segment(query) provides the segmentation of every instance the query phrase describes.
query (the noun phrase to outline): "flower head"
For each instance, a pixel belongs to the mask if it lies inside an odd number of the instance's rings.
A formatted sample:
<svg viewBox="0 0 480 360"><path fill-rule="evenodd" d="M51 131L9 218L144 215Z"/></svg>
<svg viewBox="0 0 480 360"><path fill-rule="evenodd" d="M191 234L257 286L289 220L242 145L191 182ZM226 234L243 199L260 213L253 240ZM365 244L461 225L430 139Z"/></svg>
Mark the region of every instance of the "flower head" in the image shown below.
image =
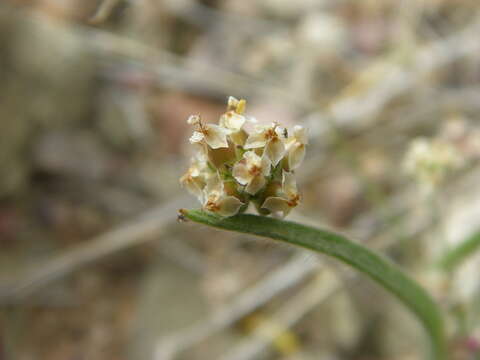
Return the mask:
<svg viewBox="0 0 480 360"><path fill-rule="evenodd" d="M242 128L245 123L247 119L243 114L245 110L246 105L246 101L243 99L239 100L231 96L228 98L227 112L222 115L219 120L219 125L223 127L229 131L229 139L236 145L242 146L245 142L246 138L246 132Z"/></svg>
<svg viewBox="0 0 480 360"><path fill-rule="evenodd" d="M184 175L180 179L180 183L193 195L201 202L203 201L203 190L208 180L212 175L212 173L208 166L206 159L202 153L197 153L197 155L192 158L190 167Z"/></svg>
<svg viewBox="0 0 480 360"><path fill-rule="evenodd" d="M233 168L232 175L241 185L246 185L245 190L248 194L254 195L262 188L264 187L267 181L266 177L270 175L271 161L264 155L261 157L256 154L252 151L247 151L239 162L237 162Z"/></svg>
<svg viewBox="0 0 480 360"><path fill-rule="evenodd" d="M283 171L282 178L282 183L280 191L275 196L271 196L266 199L262 206L262 208L269 210L273 214L277 215L281 217L285 217L292 209L298 205L300 200L300 196L298 192L296 182L293 173L289 172Z"/></svg>
<svg viewBox="0 0 480 360"><path fill-rule="evenodd" d="M229 195L225 192L225 188L223 183L218 174L216 176L212 176L207 183L204 190L203 201L203 206L204 210L215 213L217 213L222 216L228 217L237 214L240 208L243 204L237 197Z"/></svg>
<svg viewBox="0 0 480 360"><path fill-rule="evenodd" d="M306 146L308 143L308 139L306 130L303 126L295 125L293 129L293 136L289 137L287 140L288 164L289 170L293 170L299 167L303 161L306 151Z"/></svg>
<svg viewBox="0 0 480 360"><path fill-rule="evenodd" d="M244 148L247 149L264 148L264 152L269 158L275 167L284 156L286 151L285 140L285 129L273 122L270 126L258 125L255 128L255 132L247 138Z"/></svg>
<svg viewBox="0 0 480 360"><path fill-rule="evenodd" d="M198 115L193 115L188 118L187 123L198 126L198 130L194 132L190 139L190 141L192 144L205 142L209 147L213 149L224 148L228 148L227 136L229 132L226 128L218 125L212 124L204 124Z"/></svg>
<svg viewBox="0 0 480 360"><path fill-rule="evenodd" d="M450 171L458 167L462 163L462 159L459 153L453 146L446 142L438 140L430 140L423 138L417 138L411 143L404 160L404 164L405 171L415 177L418 182L429 192L433 191L435 187L439 185Z"/></svg>
<svg viewBox="0 0 480 360"><path fill-rule="evenodd" d="M232 110L231 110L223 114L220 118L219 124L226 129L227 129L231 132L235 132L241 130L246 120L244 116L239 114Z"/></svg>
<svg viewBox="0 0 480 360"><path fill-rule="evenodd" d="M300 165L305 155L305 149L307 142L306 130L300 126L295 126L290 137L288 130L275 123L268 125L256 125L252 133L243 128L246 122L254 122L251 117L244 114L246 105L245 99L240 100L229 96L226 112L220 116L218 125L202 122L199 115L191 115L186 122L197 127L189 141L201 147L198 155L194 158L188 171L180 179L181 184L201 202L204 210L224 216L232 216L247 209L248 203L252 202L260 213L285 216L298 204L300 198L297 189L293 171Z"/></svg>

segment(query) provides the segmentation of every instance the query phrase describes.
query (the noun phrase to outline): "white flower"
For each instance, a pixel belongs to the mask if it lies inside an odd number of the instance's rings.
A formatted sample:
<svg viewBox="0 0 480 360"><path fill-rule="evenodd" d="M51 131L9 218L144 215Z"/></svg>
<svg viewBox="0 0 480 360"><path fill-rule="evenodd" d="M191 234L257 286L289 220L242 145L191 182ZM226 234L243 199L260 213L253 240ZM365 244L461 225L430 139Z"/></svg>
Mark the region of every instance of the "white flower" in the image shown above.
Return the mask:
<svg viewBox="0 0 480 360"><path fill-rule="evenodd" d="M431 191L443 181L449 171L456 168L462 164L463 160L457 150L450 144L439 140L431 141L424 138L417 138L411 143L404 160L404 167L407 173L413 175L426 190Z"/></svg>
<svg viewBox="0 0 480 360"><path fill-rule="evenodd" d="M279 196L272 196L267 198L261 207L267 209L273 214L281 217L285 217L293 208L297 206L300 200L300 196L298 192L294 174L289 172L283 171L282 178L282 187Z"/></svg>
<svg viewBox="0 0 480 360"><path fill-rule="evenodd" d="M203 201L203 190L205 186L207 181L211 176L211 172L208 166L205 158L198 153L197 156L193 157L191 161L191 165L187 171L180 179L180 183L192 194L201 202Z"/></svg>
<svg viewBox="0 0 480 360"><path fill-rule="evenodd" d="M216 213L222 216L227 217L237 214L240 208L243 204L239 199L233 196L226 194L223 183L218 174L209 179L204 189L203 202L203 206L204 210L211 212Z"/></svg>
<svg viewBox="0 0 480 360"><path fill-rule="evenodd" d="M227 136L230 131L218 125L212 124L203 124L199 116L197 115L193 115L188 118L187 123L198 126L198 131L194 131L193 135L191 136L190 141L192 144L196 144L204 142L213 149L224 148L228 148Z"/></svg>
<svg viewBox="0 0 480 360"><path fill-rule="evenodd" d="M244 147L246 149L251 149L265 147L264 152L269 158L275 167L283 157L285 155L286 149L284 142L285 136L285 130L274 123L268 126L257 125L253 134L248 137Z"/></svg>
<svg viewBox="0 0 480 360"><path fill-rule="evenodd" d="M245 110L246 105L246 101L243 99L239 100L231 96L228 99L227 112L222 115L219 120L219 125L229 131L229 138L235 145L239 146L243 146L245 142L247 135L245 131L244 132L242 128L245 123L248 119L243 114Z"/></svg>
<svg viewBox="0 0 480 360"><path fill-rule="evenodd" d="M294 134L287 140L288 163L290 171L295 169L299 167L303 161L305 156L306 149L305 148L308 143L308 139L306 129L300 125L296 125L293 129Z"/></svg>
<svg viewBox="0 0 480 360"><path fill-rule="evenodd" d="M247 119L243 116L232 110L230 110L221 116L219 121L219 125L231 131L232 132L236 132L241 130L246 120Z"/></svg>
<svg viewBox="0 0 480 360"><path fill-rule="evenodd" d="M249 151L244 154L242 159L233 167L232 174L235 179L242 185L246 185L245 191L254 196L259 190L265 186L266 182L265 177L270 175L271 162L265 155L261 157L256 154L252 151Z"/></svg>

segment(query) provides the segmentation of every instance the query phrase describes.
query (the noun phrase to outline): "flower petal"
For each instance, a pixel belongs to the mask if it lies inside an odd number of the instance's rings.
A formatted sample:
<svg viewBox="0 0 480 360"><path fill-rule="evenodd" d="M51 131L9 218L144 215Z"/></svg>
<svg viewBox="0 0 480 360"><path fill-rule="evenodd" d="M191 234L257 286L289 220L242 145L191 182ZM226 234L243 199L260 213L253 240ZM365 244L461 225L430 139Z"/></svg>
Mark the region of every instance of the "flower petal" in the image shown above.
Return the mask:
<svg viewBox="0 0 480 360"><path fill-rule="evenodd" d="M236 98L232 96L229 96L227 102L227 106L229 110L234 110L238 106L239 100Z"/></svg>
<svg viewBox="0 0 480 360"><path fill-rule="evenodd" d="M282 140L278 138L274 138L270 141L269 141L265 148L265 152L271 161L274 167L275 166L276 166L283 157L285 154L286 150L285 145Z"/></svg>
<svg viewBox="0 0 480 360"><path fill-rule="evenodd" d="M221 116L219 122L220 126L233 131L239 131L242 127L246 121L245 117L239 114L232 110L233 111L229 111Z"/></svg>
<svg viewBox="0 0 480 360"><path fill-rule="evenodd" d="M271 171L271 162L269 158L265 155L263 155L261 159L261 164L262 174L265 176L269 176Z"/></svg>
<svg viewBox="0 0 480 360"><path fill-rule="evenodd" d="M299 125L295 125L293 129L295 140L296 138L296 141L302 144L308 144L308 138L306 129L303 126Z"/></svg>
<svg viewBox="0 0 480 360"><path fill-rule="evenodd" d="M303 161L304 159L306 150L305 149L305 145L301 143L297 142L290 147L289 152L288 158L289 170L293 170L299 167Z"/></svg>
<svg viewBox="0 0 480 360"><path fill-rule="evenodd" d="M246 163L248 167L257 166L261 166L261 157L257 155L254 151L248 151L244 153L243 157L246 161Z"/></svg>
<svg viewBox="0 0 480 360"><path fill-rule="evenodd" d="M188 173L187 174L183 176L180 180L181 184L193 195L202 203L203 203L204 197L203 189L204 183L199 179L195 178L191 176L190 177Z"/></svg>
<svg viewBox="0 0 480 360"><path fill-rule="evenodd" d="M190 143L194 144L199 143L204 139L204 135L200 132L196 131L195 130L189 140L190 142Z"/></svg>
<svg viewBox="0 0 480 360"><path fill-rule="evenodd" d="M257 175L251 180L245 189L246 192L252 195L254 195L261 189L265 186L266 182L266 180L263 175Z"/></svg>
<svg viewBox="0 0 480 360"><path fill-rule="evenodd" d="M250 149L262 147L266 145L267 141L267 140L263 132L261 133L254 133L250 135L249 135L244 146L244 149Z"/></svg>
<svg viewBox="0 0 480 360"><path fill-rule="evenodd" d="M248 135L244 130L240 130L240 131L233 132L229 134L229 137L231 141L232 141L234 145L241 146L243 147L245 143L248 136Z"/></svg>
<svg viewBox="0 0 480 360"><path fill-rule="evenodd" d="M252 177L248 170L246 163L247 162L243 160L239 162L233 167L232 174L232 175L241 185L245 185L249 183L252 179Z"/></svg>
<svg viewBox="0 0 480 360"><path fill-rule="evenodd" d="M246 104L246 100L244 99L240 99L237 104L235 109L236 113L241 114L243 114L245 112Z"/></svg>
<svg viewBox="0 0 480 360"><path fill-rule="evenodd" d="M212 124L205 125L204 136L206 142L212 149L223 148L227 148L228 146L227 137L228 131L220 126Z"/></svg>
<svg viewBox="0 0 480 360"><path fill-rule="evenodd" d="M228 217L237 214L240 208L243 204L239 199L233 196L227 196L220 200L218 214L222 216Z"/></svg>
<svg viewBox="0 0 480 360"><path fill-rule="evenodd" d="M224 190L223 182L222 181L218 173L216 173L216 175L211 176L208 180L204 189L205 194L205 198L207 198L212 194L223 194Z"/></svg>
<svg viewBox="0 0 480 360"><path fill-rule="evenodd" d="M268 197L265 201L261 207L262 208L268 209L272 214L276 214L280 213L282 215L279 217L285 217L289 213L291 209L286 199L279 197Z"/></svg>
<svg viewBox="0 0 480 360"><path fill-rule="evenodd" d="M282 185L283 191L288 198L292 198L297 196L298 192L295 178L293 173L285 171L283 171L282 178Z"/></svg>

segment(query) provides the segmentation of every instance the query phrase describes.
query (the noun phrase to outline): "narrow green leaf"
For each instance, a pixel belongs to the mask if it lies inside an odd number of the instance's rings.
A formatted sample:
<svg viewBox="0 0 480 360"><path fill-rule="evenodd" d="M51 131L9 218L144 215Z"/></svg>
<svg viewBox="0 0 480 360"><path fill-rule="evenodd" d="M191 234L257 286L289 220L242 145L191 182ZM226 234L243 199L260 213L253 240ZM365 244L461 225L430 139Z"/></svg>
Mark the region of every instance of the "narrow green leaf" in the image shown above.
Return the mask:
<svg viewBox="0 0 480 360"><path fill-rule="evenodd" d="M256 235L282 241L299 246L334 257L350 265L357 270L363 272L393 294L407 306L417 317L424 327L430 339L431 348L430 359L439 360L446 359L446 354L442 316L436 304L431 298L416 282L412 280L391 262L359 244L351 241L342 235L328 231L318 229L292 222L261 216L242 214L227 218L223 218L200 210L182 210L181 212L184 217L196 222L222 229Z"/></svg>
<svg viewBox="0 0 480 360"><path fill-rule="evenodd" d="M448 271L452 270L463 262L467 258L475 253L480 247L480 231L475 233L462 242L457 246L448 251L441 259L439 262L440 267Z"/></svg>

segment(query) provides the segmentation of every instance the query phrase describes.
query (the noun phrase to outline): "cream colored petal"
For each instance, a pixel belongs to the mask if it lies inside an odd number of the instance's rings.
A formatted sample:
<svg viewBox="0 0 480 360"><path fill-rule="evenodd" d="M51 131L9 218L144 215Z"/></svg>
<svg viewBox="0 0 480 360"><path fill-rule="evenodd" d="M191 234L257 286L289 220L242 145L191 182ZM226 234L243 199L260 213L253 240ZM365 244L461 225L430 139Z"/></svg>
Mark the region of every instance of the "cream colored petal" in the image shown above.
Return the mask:
<svg viewBox="0 0 480 360"><path fill-rule="evenodd" d="M305 145L300 143L296 143L290 147L289 152L288 158L289 170L293 170L299 167L303 161L305 156Z"/></svg>
<svg viewBox="0 0 480 360"><path fill-rule="evenodd" d="M266 145L267 141L265 137L264 133L259 133L255 132L248 137L244 146L245 149L250 149L262 147Z"/></svg>
<svg viewBox="0 0 480 360"><path fill-rule="evenodd" d="M191 165L189 171L192 176L196 177L200 176L204 176L204 173L209 171L208 165L207 162L208 158L207 157L202 151L198 151L192 158L191 161Z"/></svg>
<svg viewBox="0 0 480 360"><path fill-rule="evenodd" d="M263 176L269 176L271 171L271 162L269 158L265 155L263 155L261 159L261 167Z"/></svg>
<svg viewBox="0 0 480 360"><path fill-rule="evenodd" d="M192 135L189 140L190 142L190 143L194 144L199 143L204 139L204 135L201 133L197 131L194 131Z"/></svg>
<svg viewBox="0 0 480 360"><path fill-rule="evenodd" d="M232 96L229 96L228 99L227 103L228 109L236 109L237 105L238 105L239 101L238 99Z"/></svg>
<svg viewBox="0 0 480 360"><path fill-rule="evenodd" d="M246 100L244 99L240 99L242 100L239 100L236 106L236 110L235 108L236 113L241 114L243 114L245 112L246 106Z"/></svg>
<svg viewBox="0 0 480 360"><path fill-rule="evenodd" d="M265 153L269 158L273 165L274 166L276 166L283 157L285 154L286 150L285 145L282 140L278 139L279 138L275 138L268 142L268 143L265 148Z"/></svg>
<svg viewBox="0 0 480 360"><path fill-rule="evenodd" d="M230 140L236 145L241 146L243 147L245 143L248 136L246 132L244 130L240 130L240 131L233 132L229 134Z"/></svg>
<svg viewBox="0 0 480 360"><path fill-rule="evenodd" d="M261 207L267 209L273 213L273 214L277 214L279 213L282 215L279 217L285 217L289 213L291 209L286 199L279 197L268 197L265 201Z"/></svg>
<svg viewBox="0 0 480 360"><path fill-rule="evenodd" d="M242 185L246 185L247 184L251 181L252 177L248 170L248 168L245 162L238 162L233 168L232 172L232 176Z"/></svg>
<svg viewBox="0 0 480 360"><path fill-rule="evenodd" d="M248 167L255 166L260 167L261 165L261 157L257 155L254 151L248 151L244 153L243 157L246 161L246 163Z"/></svg>
<svg viewBox="0 0 480 360"><path fill-rule="evenodd" d="M217 193L213 193L207 194L204 189L204 195L203 199L202 206L205 211L213 212L217 212L219 208L219 203L221 199L221 195Z"/></svg>
<svg viewBox="0 0 480 360"><path fill-rule="evenodd" d="M219 121L220 125L221 126L225 128L236 132L240 130L244 124L246 120L245 117L233 111L229 111L221 116Z"/></svg>
<svg viewBox="0 0 480 360"><path fill-rule="evenodd" d="M223 183L218 173L214 174L216 175L211 176L208 180L204 189L204 190L206 197L209 197L209 195L214 194L218 195L219 194L223 194L223 192L224 188Z"/></svg>
<svg viewBox="0 0 480 360"><path fill-rule="evenodd" d="M294 136L296 139L296 141L302 144L308 144L308 138L306 129L303 126L299 125L295 125L293 129L294 135Z"/></svg>
<svg viewBox="0 0 480 360"><path fill-rule="evenodd" d="M204 133L204 137L206 142L212 149L223 148L228 148L227 136L228 132L227 130L217 125L211 124L207 124L209 125L205 126L206 130Z"/></svg>
<svg viewBox="0 0 480 360"><path fill-rule="evenodd" d="M233 196L225 196L219 203L219 207L218 214L222 216L228 217L237 214L240 208L243 204L239 199Z"/></svg>
<svg viewBox="0 0 480 360"><path fill-rule="evenodd" d="M282 185L283 191L288 198L290 198L294 197L298 195L298 192L295 177L293 173L289 172L283 171L282 178Z"/></svg>
<svg viewBox="0 0 480 360"><path fill-rule="evenodd" d="M250 181L245 189L246 192L252 195L255 195L258 191L264 187L266 183L266 179L261 175L257 175L259 176L256 176Z"/></svg>
<svg viewBox="0 0 480 360"><path fill-rule="evenodd" d="M207 154L208 146L204 141L199 141L201 142L191 142L194 148L195 154L201 157L207 158Z"/></svg>
<svg viewBox="0 0 480 360"><path fill-rule="evenodd" d="M199 177L201 173L200 169L199 168L199 167L192 165L189 170L190 175L193 177Z"/></svg>

